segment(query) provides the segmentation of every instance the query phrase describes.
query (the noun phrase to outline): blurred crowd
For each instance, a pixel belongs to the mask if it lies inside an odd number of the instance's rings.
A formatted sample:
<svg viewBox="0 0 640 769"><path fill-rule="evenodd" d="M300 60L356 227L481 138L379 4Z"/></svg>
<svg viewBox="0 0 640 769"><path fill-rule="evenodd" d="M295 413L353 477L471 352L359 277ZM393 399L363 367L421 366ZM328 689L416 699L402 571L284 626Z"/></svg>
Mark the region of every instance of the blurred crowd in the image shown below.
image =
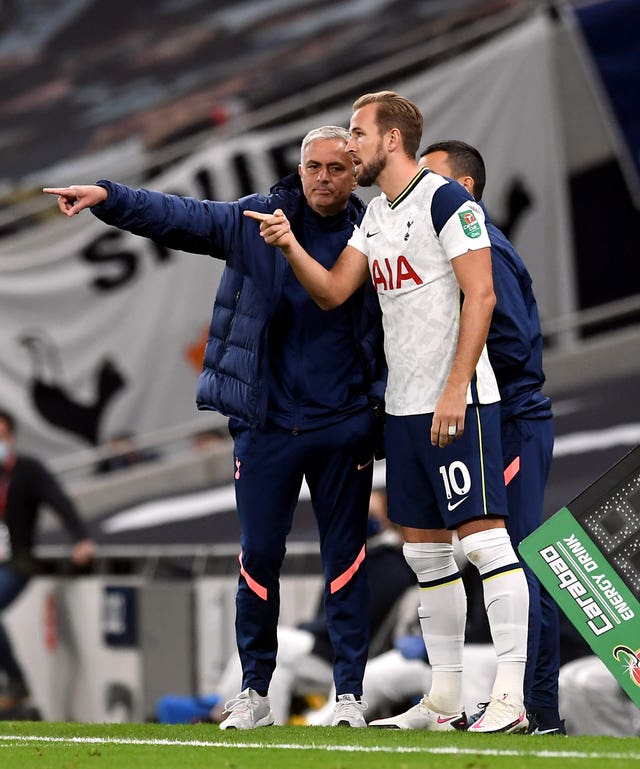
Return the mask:
<svg viewBox="0 0 640 769"><path fill-rule="evenodd" d="M107 4L92 0L7 0L1 3L0 50L0 169L0 188L53 164L135 139L144 147L156 147L225 122L347 73L367 67L380 58L402 53L484 18L531 5L531 0L429 0L364 0L354 3L278 0L263 2L210 3L206 0L146 1L134 4L116 0Z"/></svg>

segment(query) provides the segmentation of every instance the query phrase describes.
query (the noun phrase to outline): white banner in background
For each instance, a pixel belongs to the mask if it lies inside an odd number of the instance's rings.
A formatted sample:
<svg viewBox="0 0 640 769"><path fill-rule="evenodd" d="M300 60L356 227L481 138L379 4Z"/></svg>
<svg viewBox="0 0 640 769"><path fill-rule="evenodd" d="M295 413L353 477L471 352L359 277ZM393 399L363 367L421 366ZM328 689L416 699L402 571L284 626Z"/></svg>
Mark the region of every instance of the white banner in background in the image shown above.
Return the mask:
<svg viewBox="0 0 640 769"><path fill-rule="evenodd" d="M196 383L213 299L223 264L211 258L168 251L145 239L107 227L86 212L70 220L59 216L31 232L2 240L0 254L0 405L14 411L21 425L21 447L47 457L85 448L124 428L138 434L194 419ZM414 99L425 115L424 144L447 138L460 138L480 147L487 163L488 179L485 200L495 222L504 227L530 268L542 314L557 315L572 309L568 225L560 126L554 88L552 29L542 16L453 61L404 82L389 82L388 87ZM349 125L350 103L274 130L250 133L206 147L174 169L146 185L152 188L205 198L232 200L250 191L266 192L274 180L296 167L300 139L310 128L329 123ZM92 180L58 178L41 180L44 187ZM368 200L374 191L362 190Z"/></svg>

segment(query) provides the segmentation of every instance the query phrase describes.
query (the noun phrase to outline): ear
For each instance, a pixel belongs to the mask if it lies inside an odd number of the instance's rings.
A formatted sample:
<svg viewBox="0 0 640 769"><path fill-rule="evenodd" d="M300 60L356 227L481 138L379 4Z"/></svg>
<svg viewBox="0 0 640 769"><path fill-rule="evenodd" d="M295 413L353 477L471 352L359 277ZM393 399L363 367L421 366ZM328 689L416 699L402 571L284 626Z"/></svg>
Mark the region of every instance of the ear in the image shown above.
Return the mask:
<svg viewBox="0 0 640 769"><path fill-rule="evenodd" d="M474 198L474 181L473 177L469 176L464 176L458 180L460 184L465 187L465 188Z"/></svg>
<svg viewBox="0 0 640 769"><path fill-rule="evenodd" d="M402 139L400 131L396 128L393 128L388 131L386 135L387 143L387 147L388 151L395 151L400 147L402 143Z"/></svg>
<svg viewBox="0 0 640 769"><path fill-rule="evenodd" d="M303 175L303 171L302 166L300 163L298 166L298 173L300 177L301 179Z"/></svg>

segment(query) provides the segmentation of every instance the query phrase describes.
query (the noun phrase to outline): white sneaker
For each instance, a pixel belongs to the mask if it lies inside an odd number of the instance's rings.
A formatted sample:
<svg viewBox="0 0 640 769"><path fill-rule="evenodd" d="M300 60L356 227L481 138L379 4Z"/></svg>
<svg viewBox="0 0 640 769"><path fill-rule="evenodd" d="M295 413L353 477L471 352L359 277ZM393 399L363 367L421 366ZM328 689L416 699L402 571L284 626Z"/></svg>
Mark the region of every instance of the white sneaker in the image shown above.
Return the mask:
<svg viewBox="0 0 640 769"><path fill-rule="evenodd" d="M500 697L492 697L485 710L475 722L468 728L468 732L485 733L512 733L525 732L529 724L523 704L510 699L506 693Z"/></svg>
<svg viewBox="0 0 640 769"><path fill-rule="evenodd" d="M236 729L243 730L272 725L274 720L268 697L259 696L254 689L247 688L236 697L225 703L225 711L230 714L220 725L220 729Z"/></svg>
<svg viewBox="0 0 640 769"><path fill-rule="evenodd" d="M371 721L369 726L378 728L412 730L445 731L451 731L456 730L463 731L467 729L467 718L464 712L444 714L436 711L431 708L428 698L425 695L419 703L403 713L393 717Z"/></svg>
<svg viewBox="0 0 640 769"><path fill-rule="evenodd" d="M367 703L357 698L352 694L343 694L337 696L333 719L331 725L334 726L346 726L358 728L366 728L367 724L362 713L367 709Z"/></svg>

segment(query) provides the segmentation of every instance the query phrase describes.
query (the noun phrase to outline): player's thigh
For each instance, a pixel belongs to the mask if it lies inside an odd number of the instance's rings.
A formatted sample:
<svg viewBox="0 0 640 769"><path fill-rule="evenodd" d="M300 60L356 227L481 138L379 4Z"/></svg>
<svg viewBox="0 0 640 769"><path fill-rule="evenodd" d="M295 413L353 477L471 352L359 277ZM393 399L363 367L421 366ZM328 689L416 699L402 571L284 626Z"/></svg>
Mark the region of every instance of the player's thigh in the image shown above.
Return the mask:
<svg viewBox="0 0 640 769"><path fill-rule="evenodd" d="M455 528L468 521L481 518L507 515L507 503L504 482L502 446L501 445L499 404L478 405L468 405L465 417L465 429L463 435L444 448L430 445L428 459L426 465L446 528Z"/></svg>
<svg viewBox="0 0 640 769"><path fill-rule="evenodd" d="M431 479L425 468L430 452L430 433L432 414L401 416L387 415L385 429L386 469L386 482L388 501L388 514L391 521L403 527L422 529L439 529L445 526L438 506Z"/></svg>

